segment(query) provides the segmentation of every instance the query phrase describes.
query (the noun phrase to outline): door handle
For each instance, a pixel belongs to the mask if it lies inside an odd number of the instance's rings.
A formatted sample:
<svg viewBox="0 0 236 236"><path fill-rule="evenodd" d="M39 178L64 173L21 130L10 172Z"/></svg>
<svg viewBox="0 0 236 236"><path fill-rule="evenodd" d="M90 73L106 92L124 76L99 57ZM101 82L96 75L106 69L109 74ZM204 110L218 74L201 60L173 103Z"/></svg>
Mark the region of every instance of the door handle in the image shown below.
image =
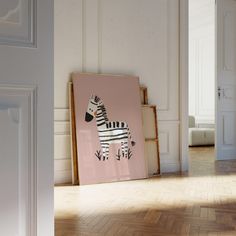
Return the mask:
<svg viewBox="0 0 236 236"><path fill-rule="evenodd" d="M218 87L218 99L220 99L221 95L221 89L222 88Z"/></svg>

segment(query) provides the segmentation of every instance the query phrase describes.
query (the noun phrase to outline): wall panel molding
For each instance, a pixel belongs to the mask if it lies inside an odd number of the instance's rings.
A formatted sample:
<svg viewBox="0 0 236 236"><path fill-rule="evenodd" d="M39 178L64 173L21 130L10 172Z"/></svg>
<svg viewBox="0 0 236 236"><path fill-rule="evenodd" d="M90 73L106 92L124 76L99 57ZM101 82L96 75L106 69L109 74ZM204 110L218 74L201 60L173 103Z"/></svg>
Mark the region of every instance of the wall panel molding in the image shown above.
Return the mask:
<svg viewBox="0 0 236 236"><path fill-rule="evenodd" d="M70 122L68 121L55 121L54 124L54 135L70 135Z"/></svg>
<svg viewBox="0 0 236 236"><path fill-rule="evenodd" d="M173 172L180 171L180 167L179 146L179 138L180 132L179 134L180 125L179 121L162 121L158 123L159 137L160 143L159 141L160 149L160 154L161 172Z"/></svg>
<svg viewBox="0 0 236 236"><path fill-rule="evenodd" d="M166 16L165 14L166 37L167 41L166 39L167 44L165 45L166 55L165 59L166 61L166 87L165 85L166 91L165 96L166 102L164 106L158 109L161 113L164 112L168 112L170 109L170 73L169 74L170 67L169 63L170 57L170 51L171 53L170 47L171 43L170 32L170 10L169 1L166 1Z"/></svg>
<svg viewBox="0 0 236 236"><path fill-rule="evenodd" d="M169 154L170 148L169 142L170 140L169 134L170 135L168 131L163 131L163 130L159 132L160 148L160 154Z"/></svg>
<svg viewBox="0 0 236 236"><path fill-rule="evenodd" d="M54 121L69 121L69 108L54 108Z"/></svg>
<svg viewBox="0 0 236 236"><path fill-rule="evenodd" d="M83 11L85 3L89 0L55 0L54 3L54 66L54 82L55 92L54 96L55 100L55 109L60 108L69 108L68 93L68 82L71 81L71 72L83 71L83 64L85 60L84 55L85 57L84 47L87 43L86 42L87 40L84 33L85 16L85 12Z"/></svg>
<svg viewBox="0 0 236 236"><path fill-rule="evenodd" d="M83 67L82 71L87 72L98 73L99 61L99 29L100 20L99 17L99 6L98 8L99 3L98 0L83 0L83 14L82 12L83 30L82 28L83 36Z"/></svg>
<svg viewBox="0 0 236 236"><path fill-rule="evenodd" d="M138 5L144 4L143 0L136 2L131 0L118 2L103 0L99 0L93 1L89 0L85 2L84 12L85 17L83 21L85 30L84 42L84 53L83 57L85 58L84 67L83 71L88 72L122 74L138 74L142 82L149 87L149 93L150 101L157 105L160 112L159 120L175 119L179 119L177 99L178 101L178 93L176 93L176 87L178 87L178 78L175 77L178 75L178 41L172 39L178 34L178 27L176 19L178 18L178 1L163 1L159 4L153 1L148 5L154 9L159 5L161 6L161 12L160 17L164 23L160 29L155 27L159 27L156 15L149 15L144 12L141 19L143 25L146 21L154 25L147 30L141 26L135 30L132 21L136 16L133 6L139 10ZM147 48L145 53L147 57L147 51L151 51L151 46L156 52L160 45L158 44L162 44L161 51L161 62L164 66L160 70L156 71L155 76L150 76L154 70L158 70L155 65L150 72L146 68L148 66L139 63L137 58L143 57L137 53ZM139 45L138 35L143 36L146 40L150 40L158 31L162 36L159 42L143 44L145 40ZM131 12L129 17L126 13L127 25L119 24L117 17L117 11L121 11L123 8L125 12ZM117 39L118 31L126 38L127 44L131 44L131 49L117 50L125 41L119 37ZM154 98L160 93L154 92L154 86L149 86L150 80L154 80L156 76L155 85L158 90L161 83L162 92L161 99ZM128 37L132 37L131 35L127 36L125 32L128 32L129 27L136 32L137 40L131 41ZM109 63L107 63L109 52L114 51L114 55L109 57ZM158 52L155 57L157 57L153 62L160 60ZM134 64L130 55L136 56ZM107 37L113 38L107 45ZM115 13L114 18L111 18L111 11ZM126 66L123 66L125 59L127 62ZM126 51L126 58L123 58ZM117 5L113 9L112 5ZM154 58L154 53L150 54ZM136 49L137 55L134 54ZM149 8L147 6L145 10Z"/></svg>
<svg viewBox="0 0 236 236"><path fill-rule="evenodd" d="M54 111L54 145L55 149L54 154L54 184L57 184L72 183L72 176L71 155L71 143L70 128L69 113L69 109L65 108L55 108Z"/></svg>

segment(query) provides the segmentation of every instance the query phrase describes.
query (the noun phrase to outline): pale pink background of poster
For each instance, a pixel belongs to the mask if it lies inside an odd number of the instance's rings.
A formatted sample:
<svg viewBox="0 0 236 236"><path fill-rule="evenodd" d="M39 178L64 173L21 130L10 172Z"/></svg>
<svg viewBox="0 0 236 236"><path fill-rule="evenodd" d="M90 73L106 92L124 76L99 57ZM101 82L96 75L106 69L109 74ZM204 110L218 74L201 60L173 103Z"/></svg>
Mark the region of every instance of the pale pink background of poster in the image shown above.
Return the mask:
<svg viewBox="0 0 236 236"><path fill-rule="evenodd" d="M131 76L95 75L97 74L78 74L73 74L73 82L75 101L76 124L77 146L78 152L79 172L80 184L89 184L125 180L147 178L147 171L144 156L144 139L142 127L141 108L139 84L139 78ZM101 98L106 108L109 121L124 121L128 123L132 137L136 144L133 148L129 141L129 146L132 151L132 157L129 159L121 157L120 161L116 160L115 154L120 146L116 144L110 145L109 159L105 161L99 161L95 154L96 150L101 150L96 124L96 118L89 122L85 122L85 114L87 110L89 100L92 94Z"/></svg>

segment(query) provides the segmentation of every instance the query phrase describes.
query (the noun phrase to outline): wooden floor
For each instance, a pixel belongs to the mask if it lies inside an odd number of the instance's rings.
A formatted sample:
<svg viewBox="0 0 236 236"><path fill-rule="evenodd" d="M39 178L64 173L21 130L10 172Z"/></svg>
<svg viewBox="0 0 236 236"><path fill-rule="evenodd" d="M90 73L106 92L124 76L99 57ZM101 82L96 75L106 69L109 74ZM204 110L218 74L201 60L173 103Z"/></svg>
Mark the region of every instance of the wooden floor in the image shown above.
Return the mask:
<svg viewBox="0 0 236 236"><path fill-rule="evenodd" d="M110 236L114 235L125 236L133 235L134 236L149 235L156 236L161 235L165 236L172 235L207 235L212 236L219 235L236 236L236 161L228 161L214 162L214 148L192 148L190 151L191 160L190 167L190 171L188 175L166 175L161 177L143 180L75 187L67 186L55 188L55 230L56 236Z"/></svg>

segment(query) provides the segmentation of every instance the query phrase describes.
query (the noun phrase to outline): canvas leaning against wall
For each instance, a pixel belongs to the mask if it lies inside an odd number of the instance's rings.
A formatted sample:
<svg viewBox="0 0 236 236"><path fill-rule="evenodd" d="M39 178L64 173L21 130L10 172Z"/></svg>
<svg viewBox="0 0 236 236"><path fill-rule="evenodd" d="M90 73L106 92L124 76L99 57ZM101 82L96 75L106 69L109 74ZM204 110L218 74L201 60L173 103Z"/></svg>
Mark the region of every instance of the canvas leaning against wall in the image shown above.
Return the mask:
<svg viewBox="0 0 236 236"><path fill-rule="evenodd" d="M144 155L144 139L142 127L142 121L139 82L139 78L131 76L98 75L94 74L79 74L73 74L74 101L75 109L76 133L79 179L81 184L90 184L117 181L123 180L140 179L147 177L147 170Z"/></svg>

